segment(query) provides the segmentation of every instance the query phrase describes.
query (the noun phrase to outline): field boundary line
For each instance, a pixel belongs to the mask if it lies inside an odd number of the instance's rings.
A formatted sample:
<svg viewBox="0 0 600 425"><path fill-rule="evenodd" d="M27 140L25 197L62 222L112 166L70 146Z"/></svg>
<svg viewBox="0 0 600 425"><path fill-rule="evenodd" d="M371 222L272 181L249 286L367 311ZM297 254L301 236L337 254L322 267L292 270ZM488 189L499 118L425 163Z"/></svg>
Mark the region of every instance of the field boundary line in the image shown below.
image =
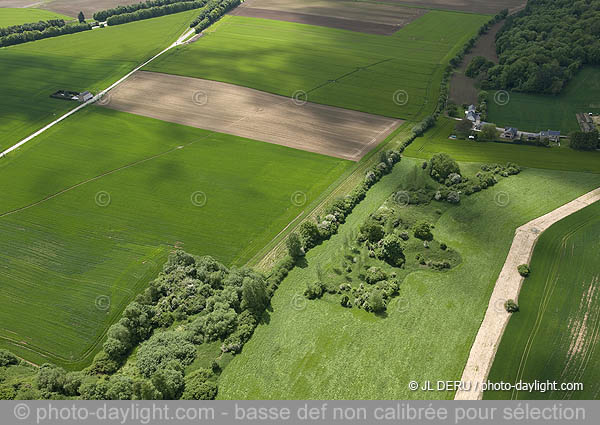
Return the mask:
<svg viewBox="0 0 600 425"><path fill-rule="evenodd" d="M186 39L195 32L194 28L186 31L174 42L166 48L131 71L111 85L96 95L91 99L85 102L46 125L44 127L0 153L0 158L24 145L25 144L54 126L87 106L100 100L111 90L121 84L133 74L156 59L157 58L173 48L184 43Z"/></svg>
<svg viewBox="0 0 600 425"><path fill-rule="evenodd" d="M486 313L471 349L467 362L462 374L461 381L466 383L466 389L457 391L454 400L480 400L483 396L481 384L486 382L502 337L510 318L510 314L504 309L504 302L509 299L517 300L521 289L524 278L518 273L517 268L519 264L529 264L533 254L536 243L542 233L555 223L576 212L600 200L600 187L563 205L548 213L530 221L516 229L512 244L491 296Z"/></svg>

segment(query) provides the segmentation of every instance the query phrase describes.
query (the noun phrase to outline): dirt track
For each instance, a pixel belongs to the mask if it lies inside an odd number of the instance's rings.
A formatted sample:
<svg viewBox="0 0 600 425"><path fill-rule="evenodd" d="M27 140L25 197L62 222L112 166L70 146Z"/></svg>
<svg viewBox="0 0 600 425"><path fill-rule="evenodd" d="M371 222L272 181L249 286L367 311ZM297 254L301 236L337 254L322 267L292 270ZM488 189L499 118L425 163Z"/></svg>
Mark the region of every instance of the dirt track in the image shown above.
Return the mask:
<svg viewBox="0 0 600 425"><path fill-rule="evenodd" d="M86 18L92 18L93 13L120 5L127 5L139 3L144 0L0 0L0 7L13 7L17 8L24 7L29 7L40 8L70 16L76 17L80 10L84 12Z"/></svg>
<svg viewBox="0 0 600 425"><path fill-rule="evenodd" d="M412 8L401 5L368 3L345 0L304 0L300 2L296 0L247 0L241 5L229 13L232 15L254 17L315 25L381 35L391 35L407 24L426 13L427 9Z"/></svg>
<svg viewBox="0 0 600 425"><path fill-rule="evenodd" d="M537 241L540 235L553 224L591 204L600 200L600 187L542 216L527 223L516 230L515 236L506 260L494 288L485 316L472 347L462 376L461 381L467 384L475 385L486 381L503 334L510 318L504 307L504 302L510 299L517 300L523 280L517 270L519 264L529 264ZM480 388L473 388L469 391L456 391L455 400L477 400L482 398L483 393Z"/></svg>
<svg viewBox="0 0 600 425"><path fill-rule="evenodd" d="M234 85L199 79L149 72L138 72L111 92L106 107L162 120L239 136L350 160L357 161L372 149L403 121L394 119L307 102L300 98L296 100Z"/></svg>
<svg viewBox="0 0 600 425"><path fill-rule="evenodd" d="M369 0L372 1L390 3L400 3L405 5L430 8L434 9L451 10L469 12L484 14L495 14L506 8L511 12L520 9L526 2L526 0Z"/></svg>

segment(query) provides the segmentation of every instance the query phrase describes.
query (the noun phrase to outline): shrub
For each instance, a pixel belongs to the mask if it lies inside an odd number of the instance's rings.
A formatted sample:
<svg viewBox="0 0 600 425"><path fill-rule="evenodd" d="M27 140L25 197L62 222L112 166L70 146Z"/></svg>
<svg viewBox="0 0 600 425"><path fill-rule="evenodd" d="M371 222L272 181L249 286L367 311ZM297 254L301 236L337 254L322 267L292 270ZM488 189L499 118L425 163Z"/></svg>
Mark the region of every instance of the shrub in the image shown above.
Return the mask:
<svg viewBox="0 0 600 425"><path fill-rule="evenodd" d="M185 389L181 398L185 400L215 400L218 391L217 386L214 382L209 380L213 375L212 371L208 369L197 369L185 377Z"/></svg>
<svg viewBox="0 0 600 425"><path fill-rule="evenodd" d="M196 347L181 332L169 331L163 331L155 334L147 341L140 345L137 355L137 367L144 377L150 377L157 371L173 360L177 360L183 365L188 365L194 360L196 353Z"/></svg>
<svg viewBox="0 0 600 425"><path fill-rule="evenodd" d="M371 243L376 243L380 241L385 235L384 228L378 223L373 220L369 220L360 227L360 236L361 240L365 240Z"/></svg>
<svg viewBox="0 0 600 425"><path fill-rule="evenodd" d="M300 239L297 233L294 232L289 235L286 241L286 245L288 250L289 255L295 260L304 256L304 253Z"/></svg>
<svg viewBox="0 0 600 425"><path fill-rule="evenodd" d="M375 290L370 293L368 301L368 305L370 310L376 313L380 313L386 310L386 305L382 295L380 291Z"/></svg>
<svg viewBox="0 0 600 425"><path fill-rule="evenodd" d="M378 282L386 280L388 276L387 275L384 271L377 267L370 267L367 271L365 278L366 282L369 284L374 284Z"/></svg>
<svg viewBox="0 0 600 425"><path fill-rule="evenodd" d="M431 231L431 225L428 223L423 221L417 224L414 229L414 236L419 239L426 241L430 241L433 240L433 235Z"/></svg>
<svg viewBox="0 0 600 425"><path fill-rule="evenodd" d="M381 251L381 255L384 260L391 265L398 267L402 266L405 262L404 249L401 242L401 240L397 235L391 234L384 237L382 242Z"/></svg>
<svg viewBox="0 0 600 425"><path fill-rule="evenodd" d="M514 300L510 299L505 302L504 306L507 312L512 313L517 312L519 311L519 307L515 302Z"/></svg>
<svg viewBox="0 0 600 425"><path fill-rule="evenodd" d="M315 281L315 282L307 284L306 291L305 289L304 295L309 299L316 299L322 297L326 289L324 283L320 281Z"/></svg>
<svg viewBox="0 0 600 425"><path fill-rule="evenodd" d="M524 277L528 277L530 274L530 269L529 265L525 264L520 264L522 265L519 265L517 269L518 269L519 274Z"/></svg>
<svg viewBox="0 0 600 425"><path fill-rule="evenodd" d="M4 367L12 365L17 365L19 362L19 360L15 355L8 351L3 349L0 349L0 367Z"/></svg>
<svg viewBox="0 0 600 425"><path fill-rule="evenodd" d="M434 155L433 155L428 164L428 168L430 176L435 180L443 184L448 177L452 173L460 174L460 169L457 162L448 155L444 153L439 153Z"/></svg>

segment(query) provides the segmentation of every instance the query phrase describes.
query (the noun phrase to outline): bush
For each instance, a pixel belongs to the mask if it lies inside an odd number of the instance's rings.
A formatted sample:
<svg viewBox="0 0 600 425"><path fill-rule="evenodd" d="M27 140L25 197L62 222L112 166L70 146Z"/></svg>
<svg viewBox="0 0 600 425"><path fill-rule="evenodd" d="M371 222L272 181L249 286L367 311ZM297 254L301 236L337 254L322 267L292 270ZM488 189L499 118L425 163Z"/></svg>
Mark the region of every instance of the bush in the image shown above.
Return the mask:
<svg viewBox="0 0 600 425"><path fill-rule="evenodd" d="M384 237L382 242L381 251L381 257L388 263L393 266L400 267L405 263L404 249L400 238L393 234L391 234Z"/></svg>
<svg viewBox="0 0 600 425"><path fill-rule="evenodd" d="M181 398L185 400L215 400L218 391L217 386L214 382L209 380L213 375L212 371L208 369L197 369L185 377L185 389Z"/></svg>
<svg viewBox="0 0 600 425"><path fill-rule="evenodd" d="M430 241L433 240L433 235L431 231L431 225L428 223L423 221L417 224L414 229L414 236L419 239L426 241Z"/></svg>
<svg viewBox="0 0 600 425"><path fill-rule="evenodd" d="M288 250L289 255L295 260L296 260L304 256L304 253L300 239L297 233L294 232L289 235L286 241L286 246Z"/></svg>
<svg viewBox="0 0 600 425"><path fill-rule="evenodd" d="M519 311L519 307L515 302L514 300L510 299L505 302L504 306L507 312L512 313L517 312Z"/></svg>
<svg viewBox="0 0 600 425"><path fill-rule="evenodd" d="M371 243L376 243L380 241L385 235L384 228L378 223L373 220L369 220L360 227L360 232L359 239L367 241Z"/></svg>
<svg viewBox="0 0 600 425"><path fill-rule="evenodd" d="M305 289L304 295L309 299L316 299L322 297L326 289L324 283L320 281L315 281L315 282L307 284L306 291Z"/></svg>
<svg viewBox="0 0 600 425"><path fill-rule="evenodd" d="M529 265L525 264L520 264L522 265L519 265L517 269L518 269L519 274L524 277L528 277L530 274L530 269Z"/></svg>
<svg viewBox="0 0 600 425"><path fill-rule="evenodd" d="M4 367L12 365L17 365L19 362L19 360L15 355L8 351L3 349L0 349L0 367Z"/></svg>
<svg viewBox="0 0 600 425"><path fill-rule="evenodd" d="M168 363L174 360L178 361L183 365L188 365L194 360L196 353L196 347L181 332L169 331L163 331L155 334L147 341L140 345L137 355L137 366L142 375L146 377L150 377Z"/></svg>
<svg viewBox="0 0 600 425"><path fill-rule="evenodd" d="M380 313L386 310L386 305L382 295L380 291L375 290L370 293L368 301L368 305L370 310L376 313Z"/></svg>
<svg viewBox="0 0 600 425"><path fill-rule="evenodd" d="M428 163L428 167L429 175L435 180L443 184L448 177L452 173L460 174L460 169L457 162L448 155L444 153L439 153L432 156L432 157Z"/></svg>
<svg viewBox="0 0 600 425"><path fill-rule="evenodd" d="M386 280L388 277L386 273L384 271L377 267L370 267L367 271L365 278L365 280L367 283L372 285L377 283L378 282Z"/></svg>

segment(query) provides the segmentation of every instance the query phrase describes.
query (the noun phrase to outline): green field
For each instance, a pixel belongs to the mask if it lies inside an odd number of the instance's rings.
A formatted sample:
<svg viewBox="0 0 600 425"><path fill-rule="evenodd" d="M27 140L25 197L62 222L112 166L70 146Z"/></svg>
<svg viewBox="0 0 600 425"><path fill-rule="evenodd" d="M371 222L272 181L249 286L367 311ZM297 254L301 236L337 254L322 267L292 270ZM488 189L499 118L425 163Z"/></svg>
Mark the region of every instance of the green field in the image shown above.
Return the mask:
<svg viewBox="0 0 600 425"><path fill-rule="evenodd" d="M307 267L294 269L280 287L272 300L273 309L268 324L259 326L252 338L225 369L219 380L219 397L225 399L376 399L453 398L454 392L411 392L408 388L409 380L459 380L473 341L483 318L491 292L512 241L515 228L600 185L600 176L595 174L526 169L519 175L505 179L492 188L462 200L459 206L434 203L423 208L427 217L436 216L435 209L442 209L434 230L435 237L460 253L463 263L448 272L422 271L411 273L401 286L399 297L387 307L387 317L379 317L356 308L348 309L328 300L307 301L301 296L307 284L317 277L317 269L327 270L349 238L355 237L358 226L379 207L420 162L404 158L394 171L371 189L367 197L348 218L337 236L308 252ZM499 192L508 193L510 204L501 207L494 200ZM472 175L476 170L476 164L464 164L460 166Z"/></svg>
<svg viewBox="0 0 600 425"><path fill-rule="evenodd" d="M530 94L511 92L509 102L502 107L493 101L489 101L488 121L493 122L500 126L512 126L526 131L559 130L565 134L569 132L579 130L576 114L588 112L600 113L600 68L586 67L578 72L575 77L571 80L559 96Z"/></svg>
<svg viewBox="0 0 600 425"><path fill-rule="evenodd" d="M241 85L290 97L299 91L307 92L309 101L387 116L416 120L433 111L437 103L440 82L445 65L489 17L478 15L436 11L431 11L391 36L374 35L316 26L247 17L227 16L195 43L175 49L147 66L146 70L203 78Z"/></svg>
<svg viewBox="0 0 600 425"><path fill-rule="evenodd" d="M66 21L72 20L74 18L53 12L40 9L28 8L0 8L0 27L4 27L29 23L37 22L41 20L58 19L63 19Z"/></svg>
<svg viewBox="0 0 600 425"><path fill-rule="evenodd" d="M197 11L189 11L171 15L137 22L51 38L0 49L0 67L2 74L0 81L0 117L0 149L3 150L42 127L53 119L75 107L78 103L50 98L51 94L60 89L78 91L88 90L94 93L101 91L133 69L174 42L184 31Z"/></svg>
<svg viewBox="0 0 600 425"><path fill-rule="evenodd" d="M513 382L556 381L560 383L584 383L584 391L564 391L532 392L520 391L488 392L483 396L490 399L600 399L600 353L597 348L600 341L600 276L598 266L600 262L600 203L597 202L555 224L540 236L531 262L532 274L525 280L519 298L520 311L512 316L499 347L489 378L493 382Z"/></svg>
<svg viewBox="0 0 600 425"><path fill-rule="evenodd" d="M36 363L49 360L72 369L88 364L107 326L121 313L122 309L157 272L171 249L179 247L199 255L209 254L228 264L243 265L256 251L264 246L354 163L289 148L183 126L91 106L40 136L0 162L0 191L2 198L0 213L0 260L1 312L0 347L7 348ZM297 200L296 191L306 194L306 205ZM98 296L101 308L110 298L110 310L97 309Z"/></svg>
<svg viewBox="0 0 600 425"><path fill-rule="evenodd" d="M576 151L566 147L553 147L549 148L502 143L480 142L464 140L452 140L448 137L454 133L455 120L441 118L433 129L429 130L425 135L416 139L405 151L405 155L412 157L426 159L436 153L443 152L447 153L459 161L474 162L491 162L498 163L515 162L522 166L558 170L600 173L600 153Z"/></svg>

